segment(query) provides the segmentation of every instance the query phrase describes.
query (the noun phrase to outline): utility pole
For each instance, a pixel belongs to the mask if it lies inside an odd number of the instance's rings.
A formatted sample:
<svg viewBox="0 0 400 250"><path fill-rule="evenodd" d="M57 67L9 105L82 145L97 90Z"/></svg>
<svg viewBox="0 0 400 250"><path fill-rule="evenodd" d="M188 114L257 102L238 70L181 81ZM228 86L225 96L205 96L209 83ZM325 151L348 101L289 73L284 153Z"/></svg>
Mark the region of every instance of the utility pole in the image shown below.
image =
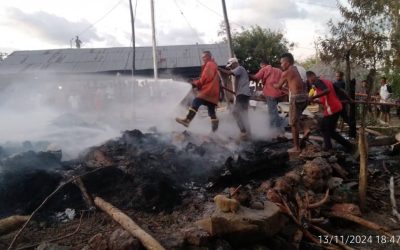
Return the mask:
<svg viewBox="0 0 400 250"><path fill-rule="evenodd" d="M150 0L151 6L151 13L152 29L152 33L153 55L153 61L154 75L154 79L157 80L158 78L158 71L156 46L155 28L154 8L154 0Z"/></svg>
<svg viewBox="0 0 400 250"><path fill-rule="evenodd" d="M224 17L226 29L227 37L228 41L229 55L231 58L234 57L233 49L232 44L232 39L230 30L230 26L227 13L226 7L225 0L222 0L222 4Z"/></svg>
<svg viewBox="0 0 400 250"><path fill-rule="evenodd" d="M131 23L132 37L132 77L134 76L135 72L135 32L134 17L133 13L132 0L129 0L130 10Z"/></svg>
<svg viewBox="0 0 400 250"><path fill-rule="evenodd" d="M226 7L225 0L222 0L222 5L226 30L228 43L229 55L230 58L234 57L234 55L232 43L232 39L230 30L230 26L227 13ZM227 82L228 86L229 87L235 92L236 91L235 84L235 78L233 77L229 77L227 78L231 80ZM225 91L225 95L227 94ZM234 95L233 98L234 99L235 99ZM231 86L228 85L232 84L231 85Z"/></svg>

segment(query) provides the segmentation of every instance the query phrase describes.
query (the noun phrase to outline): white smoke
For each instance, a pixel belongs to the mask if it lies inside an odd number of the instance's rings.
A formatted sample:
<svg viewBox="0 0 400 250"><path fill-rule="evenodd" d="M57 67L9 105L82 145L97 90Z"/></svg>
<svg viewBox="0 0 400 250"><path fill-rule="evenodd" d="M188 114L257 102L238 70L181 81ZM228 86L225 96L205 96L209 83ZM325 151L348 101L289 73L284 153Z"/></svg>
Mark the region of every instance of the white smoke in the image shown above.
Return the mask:
<svg viewBox="0 0 400 250"><path fill-rule="evenodd" d="M170 131L172 124L168 119L172 120L173 113L179 103L190 89L190 85L183 83L171 81L161 81L156 83L145 79L133 79L129 77L104 76L94 75L74 76L46 75L42 74L31 79L15 80L0 92L0 115L2 122L0 133L0 145L14 143L45 141L52 145L56 145L62 149L64 159L74 158L85 149L91 146L97 145L120 135L121 131L135 128L145 130L153 126L163 131Z"/></svg>
<svg viewBox="0 0 400 250"><path fill-rule="evenodd" d="M186 83L170 80L161 80L157 82L153 80L141 78L134 79L126 76L112 76L86 75L66 76L50 74L41 74L31 79L15 80L0 91L0 115L2 122L0 133L0 145L10 142L15 143L45 141L52 145L56 145L63 150L63 159L73 159L86 148L97 145L120 135L123 130L139 129L147 132L152 126L161 132L168 133L172 131L180 132L187 129L181 125L175 122L175 117L184 117L188 109L180 104L183 99L191 91L191 86ZM256 139L269 139L277 133L270 128L266 109L257 109L256 111L250 110L249 114L252 134ZM238 138L239 130L234 119L227 109L217 113L220 120L220 127L216 135L225 138ZM188 129L190 132L201 134L209 134L211 130L211 123L206 111L202 108Z"/></svg>

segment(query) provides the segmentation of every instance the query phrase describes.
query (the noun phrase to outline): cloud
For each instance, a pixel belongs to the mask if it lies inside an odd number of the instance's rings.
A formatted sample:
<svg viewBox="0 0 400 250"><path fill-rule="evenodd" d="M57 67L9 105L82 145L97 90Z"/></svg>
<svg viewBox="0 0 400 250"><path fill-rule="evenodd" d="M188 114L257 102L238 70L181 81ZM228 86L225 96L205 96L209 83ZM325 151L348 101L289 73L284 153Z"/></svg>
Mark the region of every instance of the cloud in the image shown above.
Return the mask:
<svg viewBox="0 0 400 250"><path fill-rule="evenodd" d="M64 45L69 42L71 38L91 25L88 21L84 20L76 22L72 22L63 17L62 17L41 11L32 13L26 13L16 8L8 8L7 13L8 18L15 27L15 29L20 29L46 40L51 43L59 45ZM85 41L100 41L104 39L99 37L95 29L92 28L85 31L82 35Z"/></svg>
<svg viewBox="0 0 400 250"><path fill-rule="evenodd" d="M285 28L285 20L290 19L300 19L305 18L307 13L296 4L294 0L285 1L267 0L250 0L246 1L238 1L234 3L229 14L234 22L244 26L260 25L260 26L277 30L281 30Z"/></svg>
<svg viewBox="0 0 400 250"><path fill-rule="evenodd" d="M169 29L159 29L157 33L157 40L164 45L178 45L187 44L204 43L204 39L205 33L193 30L189 28L180 28L174 27L174 28L167 30Z"/></svg>
<svg viewBox="0 0 400 250"><path fill-rule="evenodd" d="M106 41L106 46L113 47L122 47L127 46L127 45L120 42L115 36L107 34L106 34L103 36L105 41Z"/></svg>

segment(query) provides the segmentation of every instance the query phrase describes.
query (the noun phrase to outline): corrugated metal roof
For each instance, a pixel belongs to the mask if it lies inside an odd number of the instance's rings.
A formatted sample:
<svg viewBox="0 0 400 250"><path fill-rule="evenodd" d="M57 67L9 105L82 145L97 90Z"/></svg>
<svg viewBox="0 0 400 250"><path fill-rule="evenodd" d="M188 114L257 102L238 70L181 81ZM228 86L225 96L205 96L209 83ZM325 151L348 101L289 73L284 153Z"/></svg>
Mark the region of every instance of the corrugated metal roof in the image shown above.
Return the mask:
<svg viewBox="0 0 400 250"><path fill-rule="evenodd" d="M117 47L113 48L95 48L43 50L29 51L16 51L9 55L0 65L0 74L33 73L44 71L48 72L67 73L89 73L125 70L130 70L132 66L132 48L126 47ZM210 50L218 65L224 65L229 57L227 44L199 44L197 45L189 45L161 46L157 47L158 63L160 69L164 69L188 67L197 67L201 65L201 51ZM136 70L153 69L152 52L152 47L136 47Z"/></svg>

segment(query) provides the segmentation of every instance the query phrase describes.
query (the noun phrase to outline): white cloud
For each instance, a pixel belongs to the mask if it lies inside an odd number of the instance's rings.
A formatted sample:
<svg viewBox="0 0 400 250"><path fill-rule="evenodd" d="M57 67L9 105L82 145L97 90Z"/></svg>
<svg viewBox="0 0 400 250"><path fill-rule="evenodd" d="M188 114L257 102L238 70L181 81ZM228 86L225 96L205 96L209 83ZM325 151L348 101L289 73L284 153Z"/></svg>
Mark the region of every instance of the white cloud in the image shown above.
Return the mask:
<svg viewBox="0 0 400 250"><path fill-rule="evenodd" d="M27 13L15 8L10 8L7 10L9 22L13 25L14 29L31 34L56 45L60 45L64 44L72 38L70 37L81 31L82 27L87 27L91 24L86 20L82 20L78 22L69 22L66 18L50 14L42 11L31 13ZM102 39L97 34L95 29L90 29L85 34L88 40L98 41Z"/></svg>
<svg viewBox="0 0 400 250"><path fill-rule="evenodd" d="M244 26L249 26L257 24L263 27L268 28L275 30L281 30L285 28L285 20L290 19L297 19L306 17L306 12L297 5L294 0L279 1L273 0L249 0L244 2L242 1L237 1L235 5L234 3L230 14L233 20Z"/></svg>
<svg viewBox="0 0 400 250"><path fill-rule="evenodd" d="M0 14L3 18L0 22L0 32L8 35L2 37L2 42L0 50L9 52L10 48L18 50L64 48L69 46L70 39L90 25L95 24L93 28L86 30L80 37L86 47L129 46L131 41L131 32L129 8L129 1L93 0L89 1L75 0L64 1L44 0L1 0ZM240 26L247 27L255 25L284 32L290 42L294 42L299 46L292 52L296 55L306 56L314 53L313 42L316 33L326 33L326 23L329 18L336 18L340 15L331 7L336 5L336 0L285 0L281 1L267 0L228 0L226 4L232 29L240 30ZM161 45L177 44L212 43L222 40L218 36L219 26L223 19L221 1L211 0L155 0L157 43ZM138 1L136 20L136 45L141 46L151 46L150 8L149 1ZM114 11L107 12L114 7Z"/></svg>

